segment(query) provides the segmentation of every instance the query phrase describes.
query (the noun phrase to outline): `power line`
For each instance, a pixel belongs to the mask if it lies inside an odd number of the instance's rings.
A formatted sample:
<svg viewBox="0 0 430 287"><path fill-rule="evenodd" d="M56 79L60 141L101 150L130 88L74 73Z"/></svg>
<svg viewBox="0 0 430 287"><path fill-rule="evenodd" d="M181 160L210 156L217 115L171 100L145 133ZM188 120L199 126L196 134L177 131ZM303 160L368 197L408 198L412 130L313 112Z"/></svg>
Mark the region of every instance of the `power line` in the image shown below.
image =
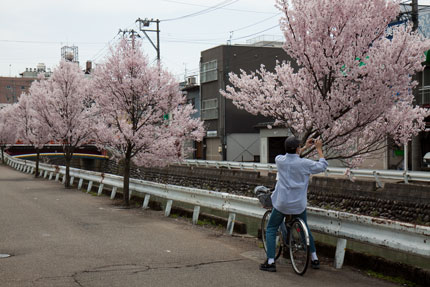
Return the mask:
<svg viewBox="0 0 430 287"><path fill-rule="evenodd" d="M235 32L240 31L245 29L256 25L271 19L273 19L273 17L275 17L283 13L281 12L278 13L274 15L257 22L254 23L237 29L231 31L231 32Z"/></svg>
<svg viewBox="0 0 430 287"><path fill-rule="evenodd" d="M183 42L188 43L186 42L193 43L205 43L212 44L214 43L209 41L222 41L226 38L212 38L200 39L202 38L196 39L186 39L180 38L168 37L166 38L162 38L166 41L168 39L172 42ZM281 12L273 16L268 17L256 22L243 27L232 30L229 32L231 33L247 29L248 28L252 27L259 24L271 19L276 16L282 14ZM279 24L276 25L262 31L255 33L257 34L260 33L264 32L273 28L277 26L279 26ZM231 39L234 40L245 38L250 36L255 35L255 34L251 34L251 35L244 36L239 38ZM219 34L224 34L227 32L222 32L224 33L216 33Z"/></svg>
<svg viewBox="0 0 430 287"><path fill-rule="evenodd" d="M100 58L100 57L105 55L105 53L102 54L103 51L110 47L111 43L116 39L114 38L117 38L119 34L118 34L114 36L110 41L105 44L106 45L101 48L103 49L101 49L91 58L94 63L98 58Z"/></svg>
<svg viewBox="0 0 430 287"><path fill-rule="evenodd" d="M250 10L241 9L225 8L220 8L220 9L232 11L243 12L249 13L268 14L275 14L277 13L269 12L260 11ZM160 0L166 2L182 4L187 5L201 7L211 7L209 6L203 5L191 3L184 2L171 0Z"/></svg>
<svg viewBox="0 0 430 287"><path fill-rule="evenodd" d="M281 12L253 23L239 28L228 31L223 32L211 33L213 35L220 35L228 33L231 33L247 29L248 28L255 26L268 20L273 19L273 17L275 17L283 13L281 13ZM200 39L202 38L196 39L187 39L185 40L192 41L197 41L195 42L204 41L223 41L225 40L224 36L223 38L212 38ZM179 34L180 35L202 35L202 34L206 35L209 33L205 32L207 33L203 33L183 34ZM179 35L177 34L175 34L175 35Z"/></svg>
<svg viewBox="0 0 430 287"><path fill-rule="evenodd" d="M276 27L279 27L279 24L273 26L258 32L244 36L236 38L230 39L233 40L238 40L246 38L257 35L270 30Z"/></svg>
<svg viewBox="0 0 430 287"><path fill-rule="evenodd" d="M220 9L226 6L228 6L238 1L239 0L225 0L215 5L205 9L189 14L174 18L159 20L164 22L171 21L181 20L186 18L193 17L209 13L218 9Z"/></svg>
<svg viewBox="0 0 430 287"><path fill-rule="evenodd" d="M16 43L35 44L58 44L62 45L66 42L62 41L39 41L21 40L14 40L0 39L0 42L12 43ZM105 44L105 42L73 42L74 44L93 45L98 45Z"/></svg>

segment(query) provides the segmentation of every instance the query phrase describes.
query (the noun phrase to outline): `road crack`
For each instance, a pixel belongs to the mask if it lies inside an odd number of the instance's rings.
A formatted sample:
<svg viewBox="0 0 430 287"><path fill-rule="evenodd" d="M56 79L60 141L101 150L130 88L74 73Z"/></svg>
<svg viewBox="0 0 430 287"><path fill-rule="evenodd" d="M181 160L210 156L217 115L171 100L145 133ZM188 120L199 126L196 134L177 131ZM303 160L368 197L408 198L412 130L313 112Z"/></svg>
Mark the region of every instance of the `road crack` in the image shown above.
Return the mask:
<svg viewBox="0 0 430 287"><path fill-rule="evenodd" d="M134 272L135 274L152 270L166 270L175 269L190 268L194 268L207 265L218 264L243 261L246 259L233 259L231 260L221 260L215 261L203 262L199 263L182 265L172 266L168 266L152 267L148 266L148 269L143 271L136 271Z"/></svg>
<svg viewBox="0 0 430 287"><path fill-rule="evenodd" d="M86 287L83 279L78 277L93 273L100 273L123 272L127 272L134 275L153 270L167 270L189 268L197 268L202 266L235 262L243 261L246 259L233 259L231 260L222 260L203 262L198 263L181 265L169 266L164 266L152 267L148 265L126 264L121 264L101 266L86 270L78 271L70 275L46 277L41 277L32 281L33 285L38 286L38 284L43 284L44 281L70 280L77 286L82 287ZM87 280L92 281L89 277Z"/></svg>

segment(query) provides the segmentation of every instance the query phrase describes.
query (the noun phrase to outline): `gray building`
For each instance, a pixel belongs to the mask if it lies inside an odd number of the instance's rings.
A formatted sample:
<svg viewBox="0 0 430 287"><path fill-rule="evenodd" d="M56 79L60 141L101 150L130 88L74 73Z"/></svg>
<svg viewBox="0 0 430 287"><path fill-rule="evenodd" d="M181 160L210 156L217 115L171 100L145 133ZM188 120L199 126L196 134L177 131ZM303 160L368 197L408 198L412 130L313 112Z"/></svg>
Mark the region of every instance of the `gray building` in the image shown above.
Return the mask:
<svg viewBox="0 0 430 287"><path fill-rule="evenodd" d="M237 109L231 101L221 96L219 90L224 90L229 83L229 72L240 73L241 69L249 73L258 69L263 63L268 70L273 70L277 61L293 61L281 47L282 43L271 42L264 45L257 43L250 45L222 45L201 52L200 67L201 117L205 122L206 132L203 143L203 157L208 160L249 161L260 162L260 133L259 126L272 120L259 115L255 116L243 110ZM267 158L269 150L262 156ZM285 132L280 136L285 138Z"/></svg>
<svg viewBox="0 0 430 287"><path fill-rule="evenodd" d="M200 90L200 86L196 82L196 77L188 77L185 82L180 82L181 91L186 95L187 103L192 104L196 112L190 117L195 118L201 118ZM194 149L193 153L187 155L187 158L198 159L203 159L203 142L187 141L185 148L190 147Z"/></svg>

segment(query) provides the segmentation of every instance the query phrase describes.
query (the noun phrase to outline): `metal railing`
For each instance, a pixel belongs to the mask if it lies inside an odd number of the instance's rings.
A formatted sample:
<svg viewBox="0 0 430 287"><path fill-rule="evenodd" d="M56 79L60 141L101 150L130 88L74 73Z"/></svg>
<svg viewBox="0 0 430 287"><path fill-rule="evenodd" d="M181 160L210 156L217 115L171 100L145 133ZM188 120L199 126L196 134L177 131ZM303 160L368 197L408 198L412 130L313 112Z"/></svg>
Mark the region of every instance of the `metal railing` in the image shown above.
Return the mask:
<svg viewBox="0 0 430 287"><path fill-rule="evenodd" d="M373 217L316 208L308 207L308 223L311 229L322 233L329 234L338 238L335 258L335 268L342 268L347 238L423 256L430 257L430 227L417 225ZM236 214L240 214L251 217L261 219L266 210L261 207L258 199L254 198L186 187L158 183L134 179L130 179L130 195L140 196L144 198L142 208L147 208L151 196L163 198L167 200L164 214L169 217L173 201L181 202L194 205L193 224L197 223L201 206L226 212L229 214L227 226L227 230L230 235L233 231ZM82 188L84 179L87 181L87 192L91 191L94 182L98 184L98 196L102 193L103 189L111 188L111 198L114 198L117 191L124 184L121 176L70 168L70 180L73 185L74 179L79 179L78 189ZM39 164L40 175L46 178L58 180L62 177L62 182L65 183L65 167L45 164ZM34 174L35 162L19 159L6 155L7 164L20 171Z"/></svg>
<svg viewBox="0 0 430 287"><path fill-rule="evenodd" d="M410 171L386 170L355 169L328 167L324 174L327 175L333 175L348 176L349 178L358 177L370 177L375 179L379 187L382 187L381 179L387 179L403 181L407 183L410 181L423 181L430 182L430 172ZM237 169L249 171L254 171L277 172L277 168L275 164L268 164L248 162L218 161L202 160L186 160L176 163L180 165L202 167L220 168Z"/></svg>

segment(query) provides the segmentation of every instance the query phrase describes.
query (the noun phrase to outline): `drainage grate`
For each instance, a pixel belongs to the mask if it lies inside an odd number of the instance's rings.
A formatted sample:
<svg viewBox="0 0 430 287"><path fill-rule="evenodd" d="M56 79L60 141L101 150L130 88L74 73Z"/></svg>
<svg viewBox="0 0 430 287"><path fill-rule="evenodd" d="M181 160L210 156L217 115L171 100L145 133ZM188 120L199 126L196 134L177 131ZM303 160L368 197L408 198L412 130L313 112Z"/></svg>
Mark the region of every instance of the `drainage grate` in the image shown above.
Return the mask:
<svg viewBox="0 0 430 287"><path fill-rule="evenodd" d="M5 258L7 258L11 256L12 255L6 254L0 254L0 259Z"/></svg>

